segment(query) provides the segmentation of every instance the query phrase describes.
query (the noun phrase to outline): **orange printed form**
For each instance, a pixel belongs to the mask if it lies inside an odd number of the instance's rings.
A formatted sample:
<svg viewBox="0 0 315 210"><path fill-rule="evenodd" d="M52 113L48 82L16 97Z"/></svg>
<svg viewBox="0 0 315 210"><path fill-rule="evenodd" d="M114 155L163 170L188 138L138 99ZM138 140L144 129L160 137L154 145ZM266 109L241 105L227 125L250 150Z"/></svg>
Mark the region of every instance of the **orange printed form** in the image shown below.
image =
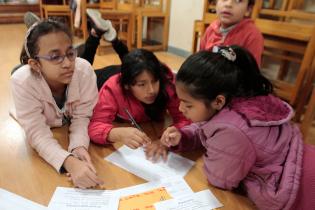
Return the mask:
<svg viewBox="0 0 315 210"><path fill-rule="evenodd" d="M163 186L162 188L157 188L149 191L137 194L121 197L119 203L119 210L155 210L154 203L156 203L161 201L168 200L172 198Z"/></svg>

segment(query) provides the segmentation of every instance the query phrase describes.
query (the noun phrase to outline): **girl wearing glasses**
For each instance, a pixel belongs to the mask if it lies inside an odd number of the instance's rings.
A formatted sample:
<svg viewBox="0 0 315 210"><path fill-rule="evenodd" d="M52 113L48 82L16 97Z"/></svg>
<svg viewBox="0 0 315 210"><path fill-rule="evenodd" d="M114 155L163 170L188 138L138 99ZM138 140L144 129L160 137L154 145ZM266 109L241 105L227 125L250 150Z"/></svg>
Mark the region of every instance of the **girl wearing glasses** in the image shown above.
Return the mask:
<svg viewBox="0 0 315 210"><path fill-rule="evenodd" d="M51 20L38 21L30 27L26 34L24 46L20 58L22 65L11 77L11 84L17 119L24 129L29 143L39 154L43 158L59 172L67 172L76 187L85 188L93 187L102 183L98 176L88 153L89 139L87 129L92 112L97 100L97 94L96 77L90 64L86 61L76 57L76 52L72 45L72 38L71 33L68 28L61 23ZM52 127L59 127L69 123L69 143L68 150L64 150L54 137L50 129Z"/></svg>

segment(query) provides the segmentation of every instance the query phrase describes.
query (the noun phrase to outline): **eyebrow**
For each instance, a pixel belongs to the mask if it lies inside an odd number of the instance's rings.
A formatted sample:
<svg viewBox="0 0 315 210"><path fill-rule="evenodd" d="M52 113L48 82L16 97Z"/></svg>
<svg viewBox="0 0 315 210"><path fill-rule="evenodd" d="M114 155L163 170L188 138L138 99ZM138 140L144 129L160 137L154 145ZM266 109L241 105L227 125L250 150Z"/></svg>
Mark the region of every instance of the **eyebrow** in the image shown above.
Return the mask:
<svg viewBox="0 0 315 210"><path fill-rule="evenodd" d="M48 54L52 53L56 53L61 51L58 49L52 49L54 50L50 50L48 53ZM66 50L66 52L69 50L74 48L71 44Z"/></svg>
<svg viewBox="0 0 315 210"><path fill-rule="evenodd" d="M180 99L181 101L186 103L190 103L192 102L182 99Z"/></svg>

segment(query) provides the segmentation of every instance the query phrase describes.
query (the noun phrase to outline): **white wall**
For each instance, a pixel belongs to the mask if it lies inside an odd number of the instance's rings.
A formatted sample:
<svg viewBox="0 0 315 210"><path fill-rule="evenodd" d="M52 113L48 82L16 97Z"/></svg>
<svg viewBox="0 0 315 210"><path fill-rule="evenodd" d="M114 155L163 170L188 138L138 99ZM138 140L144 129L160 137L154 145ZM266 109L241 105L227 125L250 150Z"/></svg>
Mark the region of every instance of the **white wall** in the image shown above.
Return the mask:
<svg viewBox="0 0 315 210"><path fill-rule="evenodd" d="M194 21L198 19L202 19L203 11L203 0L171 0L170 22L169 35L169 44L168 42L169 47L175 48L181 50L189 52L191 51L193 32Z"/></svg>

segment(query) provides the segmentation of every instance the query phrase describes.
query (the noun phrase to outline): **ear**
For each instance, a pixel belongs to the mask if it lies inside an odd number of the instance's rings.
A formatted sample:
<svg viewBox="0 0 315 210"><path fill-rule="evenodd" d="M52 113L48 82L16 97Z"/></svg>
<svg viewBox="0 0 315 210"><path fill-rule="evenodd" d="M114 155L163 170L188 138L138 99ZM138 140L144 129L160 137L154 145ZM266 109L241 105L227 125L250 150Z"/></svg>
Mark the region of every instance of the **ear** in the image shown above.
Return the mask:
<svg viewBox="0 0 315 210"><path fill-rule="evenodd" d="M211 105L213 109L218 111L222 109L226 103L226 99L224 95L218 95L211 103Z"/></svg>
<svg viewBox="0 0 315 210"><path fill-rule="evenodd" d="M32 67L30 68L37 73L41 73L41 68L40 63L36 60L31 58L31 59L28 60L28 64Z"/></svg>

